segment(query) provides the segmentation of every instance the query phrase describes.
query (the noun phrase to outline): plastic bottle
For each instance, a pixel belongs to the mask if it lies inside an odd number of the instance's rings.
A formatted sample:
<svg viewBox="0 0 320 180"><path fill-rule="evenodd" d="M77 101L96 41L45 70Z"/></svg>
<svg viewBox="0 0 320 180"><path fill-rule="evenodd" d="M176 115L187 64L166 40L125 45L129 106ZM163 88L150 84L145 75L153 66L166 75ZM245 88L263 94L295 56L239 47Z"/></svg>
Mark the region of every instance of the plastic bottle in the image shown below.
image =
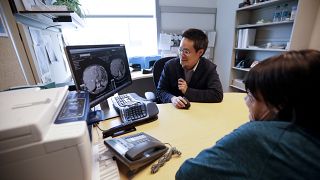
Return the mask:
<svg viewBox="0 0 320 180"><path fill-rule="evenodd" d="M288 4L284 4L282 9L281 16L281 21L288 21L290 18L288 6Z"/></svg>
<svg viewBox="0 0 320 180"><path fill-rule="evenodd" d="M296 15L297 7L296 6L292 6L291 15L290 16L290 20L294 20Z"/></svg>
<svg viewBox="0 0 320 180"><path fill-rule="evenodd" d="M281 8L280 10L281 7L280 6L276 6L276 7L273 17L273 22L279 22L281 19Z"/></svg>

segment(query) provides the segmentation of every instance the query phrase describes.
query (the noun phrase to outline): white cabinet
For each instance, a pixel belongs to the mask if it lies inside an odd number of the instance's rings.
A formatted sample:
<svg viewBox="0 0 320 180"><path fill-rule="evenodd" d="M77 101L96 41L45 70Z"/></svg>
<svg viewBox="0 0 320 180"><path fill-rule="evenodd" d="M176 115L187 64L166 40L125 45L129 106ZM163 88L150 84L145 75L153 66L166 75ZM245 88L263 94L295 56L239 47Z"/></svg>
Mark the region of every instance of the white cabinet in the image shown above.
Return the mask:
<svg viewBox="0 0 320 180"><path fill-rule="evenodd" d="M235 39L231 66L230 85L234 91L244 91L245 89L243 81L253 62L257 63L269 57L278 55L289 50L308 48L312 31L320 1L316 0L268 0L270 1L259 2L236 10ZM290 18L291 10L295 10L295 18ZM283 16L288 12L288 16ZM277 19L273 19L275 15Z"/></svg>

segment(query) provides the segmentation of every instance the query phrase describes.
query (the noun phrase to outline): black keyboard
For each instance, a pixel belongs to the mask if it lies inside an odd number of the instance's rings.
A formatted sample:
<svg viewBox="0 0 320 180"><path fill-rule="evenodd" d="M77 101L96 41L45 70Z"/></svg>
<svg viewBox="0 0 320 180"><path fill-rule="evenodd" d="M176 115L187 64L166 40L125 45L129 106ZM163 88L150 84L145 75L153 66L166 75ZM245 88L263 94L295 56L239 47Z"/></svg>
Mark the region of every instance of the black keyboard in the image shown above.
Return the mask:
<svg viewBox="0 0 320 180"><path fill-rule="evenodd" d="M159 111L156 104L145 99L139 96L135 93L126 93L128 94L124 94L117 96L112 97L111 99L116 110L120 115L122 123L123 122L144 123L144 121L148 121L156 118Z"/></svg>

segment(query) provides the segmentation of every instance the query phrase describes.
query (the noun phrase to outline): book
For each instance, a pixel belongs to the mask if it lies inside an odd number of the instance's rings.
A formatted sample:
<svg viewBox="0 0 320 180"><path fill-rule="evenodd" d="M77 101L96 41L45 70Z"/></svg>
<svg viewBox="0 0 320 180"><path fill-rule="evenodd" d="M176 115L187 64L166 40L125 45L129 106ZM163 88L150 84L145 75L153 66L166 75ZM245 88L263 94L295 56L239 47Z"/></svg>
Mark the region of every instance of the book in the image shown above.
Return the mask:
<svg viewBox="0 0 320 180"><path fill-rule="evenodd" d="M256 29L243 29L242 39L242 43L241 48L248 48L250 46L254 45L256 32Z"/></svg>
<svg viewBox="0 0 320 180"><path fill-rule="evenodd" d="M238 37L237 48L242 48L242 43L243 29L239 29L238 32Z"/></svg>

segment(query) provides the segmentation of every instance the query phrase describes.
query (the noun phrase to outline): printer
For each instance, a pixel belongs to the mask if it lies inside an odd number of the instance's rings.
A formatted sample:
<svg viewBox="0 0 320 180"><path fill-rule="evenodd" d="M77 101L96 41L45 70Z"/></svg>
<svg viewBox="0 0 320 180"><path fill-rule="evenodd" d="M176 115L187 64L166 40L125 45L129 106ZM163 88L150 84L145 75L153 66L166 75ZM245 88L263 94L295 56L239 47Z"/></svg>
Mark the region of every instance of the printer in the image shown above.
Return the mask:
<svg viewBox="0 0 320 180"><path fill-rule="evenodd" d="M0 92L0 176L2 180L8 179L57 180L82 180L91 179L92 175L92 153L87 124L85 119L75 118L68 118L64 121L64 117L59 117L62 110L68 108L72 111L78 111L71 107L67 107L66 104L71 92L68 91L68 87L54 88L41 90L38 88L32 88L8 91Z"/></svg>

